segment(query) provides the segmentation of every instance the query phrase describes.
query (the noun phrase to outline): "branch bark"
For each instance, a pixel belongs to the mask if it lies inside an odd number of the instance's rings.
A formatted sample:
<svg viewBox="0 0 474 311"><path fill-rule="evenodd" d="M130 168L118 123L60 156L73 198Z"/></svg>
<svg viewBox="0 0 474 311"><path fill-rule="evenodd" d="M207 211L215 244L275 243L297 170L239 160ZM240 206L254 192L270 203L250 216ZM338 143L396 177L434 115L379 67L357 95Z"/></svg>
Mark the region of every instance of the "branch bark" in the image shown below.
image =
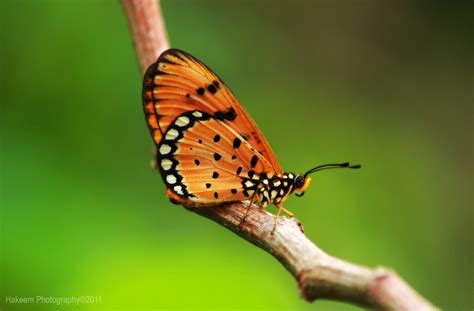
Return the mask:
<svg viewBox="0 0 474 311"><path fill-rule="evenodd" d="M436 308L415 291L394 272L382 267L372 269L347 262L329 255L319 248L305 236L303 227L297 219L283 217L278 220L275 228L275 216L253 205L249 206L248 202L234 202L217 207L199 208L187 208L190 210L214 221L232 231L248 241L268 252L281 262L285 267L296 279L298 283L301 297L310 302L316 299L330 299L348 302L381 310L436 310Z"/></svg>
<svg viewBox="0 0 474 311"><path fill-rule="evenodd" d="M216 207L196 208L188 208L188 210L210 219L232 231L244 239L263 249L280 261L283 265L296 279L298 283L301 297L310 302L316 299L331 299L374 308L378 310L434 310L438 309L421 296L393 271L382 267L372 269L347 262L329 255L320 249L304 235L303 227L297 219L281 217L275 227L275 216L247 202L234 202ZM121 0L126 15L142 73L154 62L163 51L169 48L164 22L158 2L153 0Z"/></svg>
<svg viewBox="0 0 474 311"><path fill-rule="evenodd" d="M161 53L169 48L169 43L167 34L159 3L157 0L122 0L122 4L128 23L131 35L136 52L142 74L154 62L155 62Z"/></svg>

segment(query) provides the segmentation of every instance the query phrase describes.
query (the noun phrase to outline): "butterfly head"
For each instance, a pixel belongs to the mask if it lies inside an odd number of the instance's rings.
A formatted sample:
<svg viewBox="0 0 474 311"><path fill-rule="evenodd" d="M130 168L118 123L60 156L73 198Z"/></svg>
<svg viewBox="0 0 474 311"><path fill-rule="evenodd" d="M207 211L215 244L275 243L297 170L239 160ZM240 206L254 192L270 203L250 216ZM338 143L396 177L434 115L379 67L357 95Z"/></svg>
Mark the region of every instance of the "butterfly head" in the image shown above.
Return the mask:
<svg viewBox="0 0 474 311"><path fill-rule="evenodd" d="M361 168L361 165L352 165L346 162L347 163L334 164L330 164L320 165L311 169L303 175L296 175L294 182L294 191L297 196L303 196L305 191L309 186L312 178L308 175L318 171L329 169L342 168L347 168L356 169Z"/></svg>
<svg viewBox="0 0 474 311"><path fill-rule="evenodd" d="M300 175L296 175L294 182L294 191L297 196L302 196L306 190L309 186L311 182L311 178L310 176Z"/></svg>

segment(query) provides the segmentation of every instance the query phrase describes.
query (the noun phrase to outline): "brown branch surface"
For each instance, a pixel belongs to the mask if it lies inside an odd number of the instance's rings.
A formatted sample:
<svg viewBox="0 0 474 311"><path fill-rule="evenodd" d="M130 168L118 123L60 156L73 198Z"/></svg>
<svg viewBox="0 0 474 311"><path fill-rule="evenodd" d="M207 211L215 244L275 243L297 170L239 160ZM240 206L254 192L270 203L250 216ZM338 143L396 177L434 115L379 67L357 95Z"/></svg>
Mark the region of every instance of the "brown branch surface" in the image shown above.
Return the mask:
<svg viewBox="0 0 474 311"><path fill-rule="evenodd" d="M247 202L234 202L217 207L197 208L188 208L189 210L215 221L257 246L265 250L277 258L296 279L299 285L301 297L308 301L322 298L344 301L381 310L435 310L437 309L416 292L393 271L381 267L373 269L353 264L331 256L325 253L306 237L301 223L295 218L280 217L275 228L275 216L253 205L249 207Z"/></svg>
<svg viewBox="0 0 474 311"><path fill-rule="evenodd" d="M199 208L188 208L189 210L212 220L237 234L241 237L268 252L281 262L286 269L295 277L299 285L301 297L310 302L316 299L331 299L348 302L381 310L437 310L434 306L422 297L394 272L385 268L372 269L347 262L329 255L320 249L304 235L303 227L297 219L284 217L280 218L275 227L275 217L269 213L245 202L235 202L215 207ZM142 72L157 59L160 54L169 47L164 22L158 2L151 0L123 0L122 4L129 23L130 29Z"/></svg>

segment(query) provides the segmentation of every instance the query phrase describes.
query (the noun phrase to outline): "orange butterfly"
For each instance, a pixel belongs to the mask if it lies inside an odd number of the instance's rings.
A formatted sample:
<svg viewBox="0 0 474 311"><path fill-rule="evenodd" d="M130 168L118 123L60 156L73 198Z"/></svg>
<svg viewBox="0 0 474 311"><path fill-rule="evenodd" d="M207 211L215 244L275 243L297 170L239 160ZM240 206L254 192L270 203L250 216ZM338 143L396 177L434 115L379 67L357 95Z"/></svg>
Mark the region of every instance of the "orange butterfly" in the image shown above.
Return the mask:
<svg viewBox="0 0 474 311"><path fill-rule="evenodd" d="M249 200L264 208L270 203L278 207L278 215L282 211L291 216L293 214L281 206L287 198L293 192L301 196L310 184L311 179L308 175L316 171L333 168L359 168L361 165L337 164L328 164L315 167L304 174L296 174L283 172L269 144L255 123L230 90L217 75L201 62L185 52L175 49L168 49L146 71L143 84L143 98L145 117L157 148L156 164L167 187L166 194L173 203L194 207L216 205L224 202Z"/></svg>

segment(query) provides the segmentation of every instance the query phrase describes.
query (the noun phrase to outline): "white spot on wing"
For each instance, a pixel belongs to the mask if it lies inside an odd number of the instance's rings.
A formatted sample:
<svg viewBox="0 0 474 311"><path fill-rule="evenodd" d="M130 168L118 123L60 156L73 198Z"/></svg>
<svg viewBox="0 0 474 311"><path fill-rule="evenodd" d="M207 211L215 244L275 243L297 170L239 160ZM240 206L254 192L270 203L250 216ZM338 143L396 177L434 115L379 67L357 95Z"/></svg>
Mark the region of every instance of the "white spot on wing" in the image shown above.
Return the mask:
<svg viewBox="0 0 474 311"><path fill-rule="evenodd" d="M188 125L190 121L190 119L186 116L182 116L180 117L176 120L175 124L181 127L184 127Z"/></svg>
<svg viewBox="0 0 474 311"><path fill-rule="evenodd" d="M276 181L272 184L276 187L278 187L281 183L281 181L279 180Z"/></svg>
<svg viewBox="0 0 474 311"><path fill-rule="evenodd" d="M254 184L252 181L249 180L245 182L245 186L249 188L255 185Z"/></svg>
<svg viewBox="0 0 474 311"><path fill-rule="evenodd" d="M172 166L172 161L168 159L165 158L161 160L161 166L165 171L169 170Z"/></svg>
<svg viewBox="0 0 474 311"><path fill-rule="evenodd" d="M182 186L180 185L176 185L178 186L174 186L174 191L179 194L181 195L185 195L184 194L182 190Z"/></svg>
<svg viewBox="0 0 474 311"><path fill-rule="evenodd" d="M202 117L202 113L198 111L195 111L191 114L195 117L198 118Z"/></svg>
<svg viewBox="0 0 474 311"><path fill-rule="evenodd" d="M170 184L175 184L177 180L175 176L173 175L167 175L166 177L166 181Z"/></svg>
<svg viewBox="0 0 474 311"><path fill-rule="evenodd" d="M168 140L172 140L176 139L177 136L178 138L179 132L177 130L172 128L173 129L168 130L168 131L165 136L166 139Z"/></svg>
<svg viewBox="0 0 474 311"><path fill-rule="evenodd" d="M170 146L166 144L162 144L159 149L160 154L164 155L168 154L171 150L171 147Z"/></svg>

